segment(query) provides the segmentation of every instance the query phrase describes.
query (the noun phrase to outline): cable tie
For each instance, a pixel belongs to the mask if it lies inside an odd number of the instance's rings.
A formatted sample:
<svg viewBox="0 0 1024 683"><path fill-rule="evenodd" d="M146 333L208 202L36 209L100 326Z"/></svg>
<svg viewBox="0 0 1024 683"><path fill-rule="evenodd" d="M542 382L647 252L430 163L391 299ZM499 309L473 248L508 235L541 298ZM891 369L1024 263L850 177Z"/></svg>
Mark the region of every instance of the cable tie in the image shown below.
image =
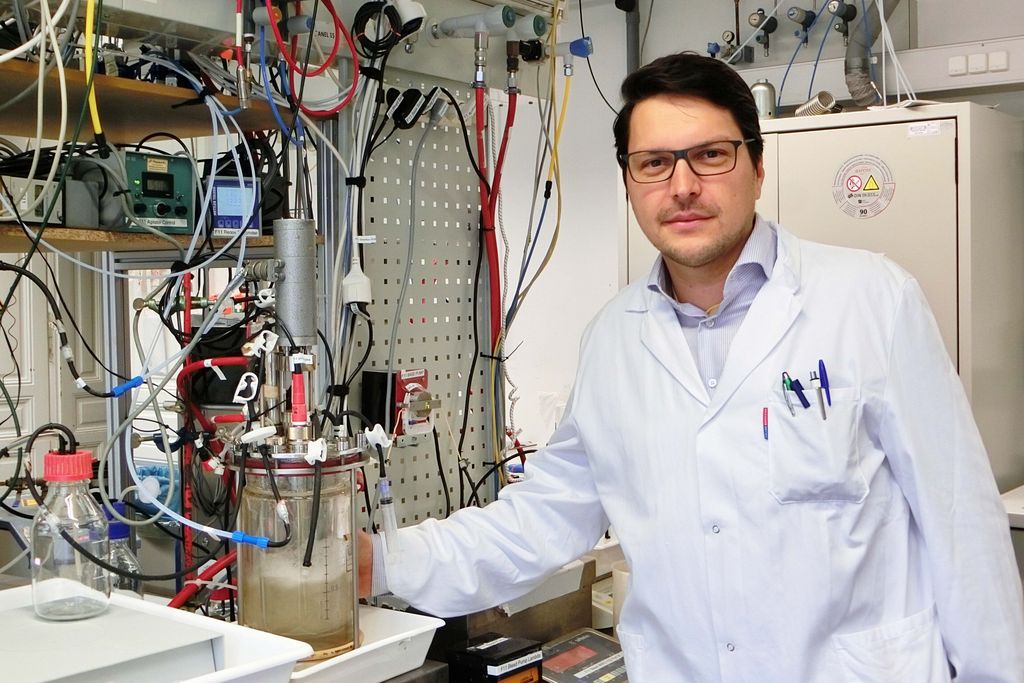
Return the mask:
<svg viewBox="0 0 1024 683"><path fill-rule="evenodd" d="M204 104L207 98L214 94L205 86L197 93L196 97L171 105L171 109L177 109L183 107Z"/></svg>
<svg viewBox="0 0 1024 683"><path fill-rule="evenodd" d="M89 384L81 377L76 377L75 380L75 384L77 388L81 389L85 389Z"/></svg>
<svg viewBox="0 0 1024 683"><path fill-rule="evenodd" d="M119 397L131 390L142 385L145 379L141 376L136 376L127 382L113 388L111 391L114 397Z"/></svg>
<svg viewBox="0 0 1024 683"><path fill-rule="evenodd" d="M218 378L218 379L222 381L226 380L226 377L224 373L220 368L220 367L214 364L214 359L210 359L205 359L203 362L204 367L214 370L213 371Z"/></svg>
<svg viewBox="0 0 1024 683"><path fill-rule="evenodd" d="M349 391L348 385L340 384L334 384L327 387L328 394L333 397L337 397L344 398L348 395Z"/></svg>
<svg viewBox="0 0 1024 683"><path fill-rule="evenodd" d="M365 176L358 176L356 177L346 177L345 182L345 186L355 186L361 189L366 187L366 180Z"/></svg>
<svg viewBox="0 0 1024 683"><path fill-rule="evenodd" d="M364 65L360 65L359 70L360 75L373 80L383 81L383 73L380 69L373 67Z"/></svg>

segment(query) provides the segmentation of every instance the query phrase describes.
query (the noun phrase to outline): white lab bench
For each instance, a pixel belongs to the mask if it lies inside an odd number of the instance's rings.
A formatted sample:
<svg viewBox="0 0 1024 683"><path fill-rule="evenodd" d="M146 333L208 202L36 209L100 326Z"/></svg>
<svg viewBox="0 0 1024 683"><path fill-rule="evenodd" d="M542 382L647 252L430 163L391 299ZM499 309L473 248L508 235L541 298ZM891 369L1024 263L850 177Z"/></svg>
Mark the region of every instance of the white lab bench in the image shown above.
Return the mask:
<svg viewBox="0 0 1024 683"><path fill-rule="evenodd" d="M1024 485L1001 495L1008 516L1011 533L1011 538L1022 580L1024 582Z"/></svg>

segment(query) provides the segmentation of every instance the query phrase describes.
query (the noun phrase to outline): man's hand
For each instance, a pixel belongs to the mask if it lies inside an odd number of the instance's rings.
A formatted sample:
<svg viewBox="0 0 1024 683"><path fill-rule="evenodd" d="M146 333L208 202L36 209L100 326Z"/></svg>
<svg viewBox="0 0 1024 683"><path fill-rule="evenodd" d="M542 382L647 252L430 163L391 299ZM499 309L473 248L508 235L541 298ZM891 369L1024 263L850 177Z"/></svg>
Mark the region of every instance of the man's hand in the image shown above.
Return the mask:
<svg viewBox="0 0 1024 683"><path fill-rule="evenodd" d="M370 535L360 528L357 532L358 581L358 595L361 599L370 597L372 586L373 546Z"/></svg>

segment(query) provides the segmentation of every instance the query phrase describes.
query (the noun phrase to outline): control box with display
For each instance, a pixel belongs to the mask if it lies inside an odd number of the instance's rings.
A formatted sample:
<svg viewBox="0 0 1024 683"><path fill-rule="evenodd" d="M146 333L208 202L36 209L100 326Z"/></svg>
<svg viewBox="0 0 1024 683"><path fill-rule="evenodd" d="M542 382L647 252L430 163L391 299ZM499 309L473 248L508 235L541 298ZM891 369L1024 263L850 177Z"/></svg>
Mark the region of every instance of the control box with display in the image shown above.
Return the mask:
<svg viewBox="0 0 1024 683"><path fill-rule="evenodd" d="M131 194L131 203L136 222L172 234L191 234L194 228L195 214L193 167L189 160L181 157L129 151L125 155L126 182ZM128 229L132 231L143 231L137 226L129 224Z"/></svg>
<svg viewBox="0 0 1024 683"><path fill-rule="evenodd" d="M211 210L214 237L233 237L244 227L248 237L258 237L262 226L261 213L260 183L258 179L230 177L216 177L213 183L213 192Z"/></svg>

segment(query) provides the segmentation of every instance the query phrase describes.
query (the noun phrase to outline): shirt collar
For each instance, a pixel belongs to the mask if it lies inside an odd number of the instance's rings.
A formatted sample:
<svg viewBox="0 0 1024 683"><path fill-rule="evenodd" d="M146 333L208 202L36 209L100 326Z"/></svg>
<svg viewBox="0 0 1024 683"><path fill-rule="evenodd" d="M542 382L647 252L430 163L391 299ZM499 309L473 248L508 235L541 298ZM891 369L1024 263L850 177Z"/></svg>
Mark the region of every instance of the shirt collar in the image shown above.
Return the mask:
<svg viewBox="0 0 1024 683"><path fill-rule="evenodd" d="M770 279L777 259L777 236L773 226L759 215L756 214L754 227L737 260L727 277L724 300L730 298L730 285L739 269L748 268L752 265L763 271L765 280ZM659 255L648 277L646 288L667 297L673 304L678 304L671 290L670 282L663 256Z"/></svg>

